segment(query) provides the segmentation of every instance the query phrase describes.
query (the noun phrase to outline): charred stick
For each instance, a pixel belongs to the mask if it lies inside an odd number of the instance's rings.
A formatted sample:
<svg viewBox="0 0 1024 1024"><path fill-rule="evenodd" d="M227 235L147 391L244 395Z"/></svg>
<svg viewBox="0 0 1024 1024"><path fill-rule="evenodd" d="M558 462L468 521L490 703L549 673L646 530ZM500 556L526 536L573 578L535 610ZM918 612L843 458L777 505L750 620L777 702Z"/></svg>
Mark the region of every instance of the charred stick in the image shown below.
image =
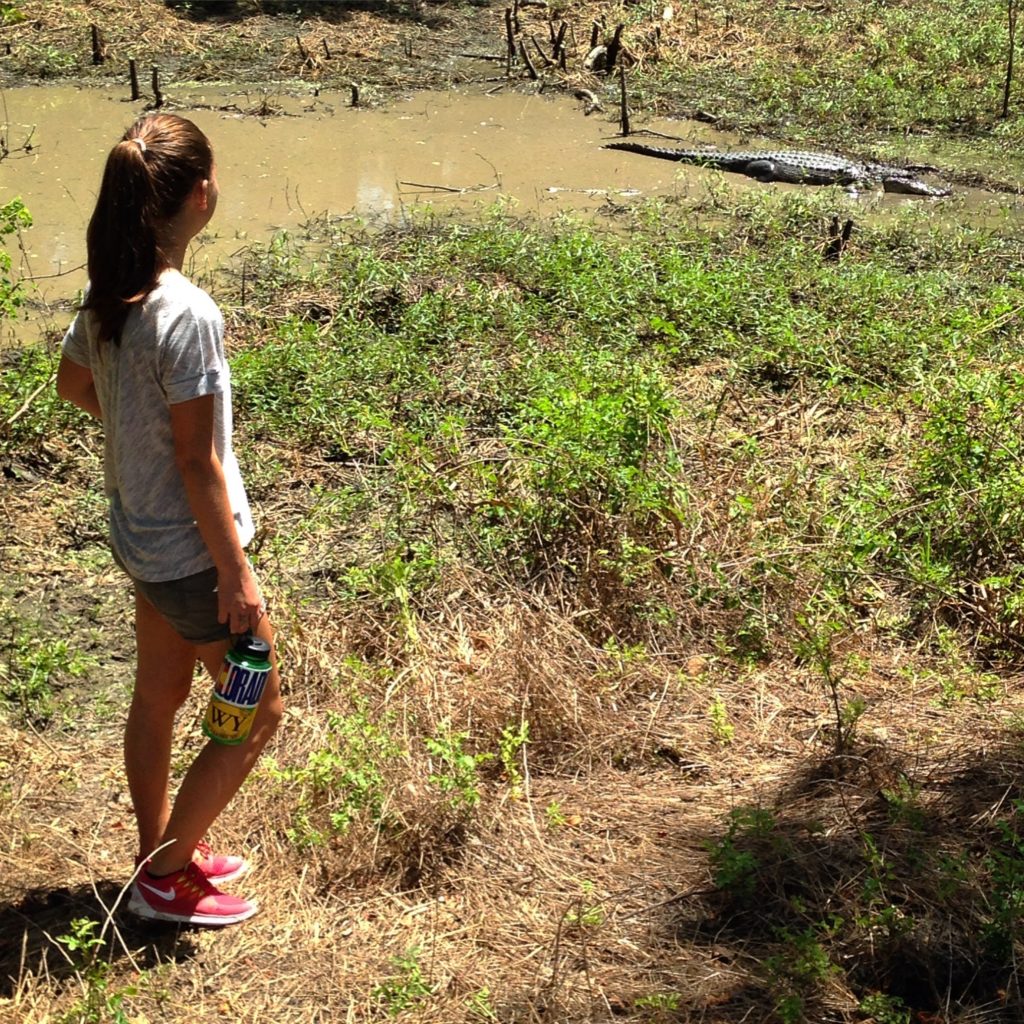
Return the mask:
<svg viewBox="0 0 1024 1024"><path fill-rule="evenodd" d="M553 62L549 59L543 51L535 35L531 35L531 40L537 52L537 54L546 67L550 66Z"/></svg>
<svg viewBox="0 0 1024 1024"><path fill-rule="evenodd" d="M620 90L620 114L621 134L628 137L631 133L628 105L626 81L626 76L624 67L620 66L619 70Z"/></svg>
<svg viewBox="0 0 1024 1024"><path fill-rule="evenodd" d="M531 60L524 43L520 39L519 52L522 60L527 69L529 76L532 80L537 80L539 75Z"/></svg>
<svg viewBox="0 0 1024 1024"><path fill-rule="evenodd" d="M140 91L136 61L133 58L129 60L129 70L131 94L131 101L137 101L140 97L141 93Z"/></svg>
<svg viewBox="0 0 1024 1024"><path fill-rule="evenodd" d="M513 26L512 8L506 8L505 13L506 36L507 48L507 61L510 68L515 55L515 34Z"/></svg>
<svg viewBox="0 0 1024 1024"><path fill-rule="evenodd" d="M616 26L612 41L608 44L607 59L607 69L610 74L615 67L621 47L621 38L624 27L623 23Z"/></svg>
<svg viewBox="0 0 1024 1024"><path fill-rule="evenodd" d="M100 28L95 24L91 24L92 63L96 66L104 63L106 56L106 46Z"/></svg>
<svg viewBox="0 0 1024 1024"><path fill-rule="evenodd" d="M553 51L552 55L554 59L564 62L565 39L567 28L567 23L563 20L553 40Z"/></svg>

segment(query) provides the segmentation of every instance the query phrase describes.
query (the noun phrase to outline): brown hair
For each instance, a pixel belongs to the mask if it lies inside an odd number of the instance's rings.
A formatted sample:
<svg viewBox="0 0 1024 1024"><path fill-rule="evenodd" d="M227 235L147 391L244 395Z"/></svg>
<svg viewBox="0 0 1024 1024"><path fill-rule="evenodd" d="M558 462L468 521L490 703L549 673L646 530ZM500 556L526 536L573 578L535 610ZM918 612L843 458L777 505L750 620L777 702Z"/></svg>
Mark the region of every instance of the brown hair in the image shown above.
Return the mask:
<svg viewBox="0 0 1024 1024"><path fill-rule="evenodd" d="M99 338L119 343L121 331L130 310L154 288L168 261L160 246L160 226L178 212L197 182L212 176L213 152L208 139L191 121L171 114L158 114L142 118L129 128L108 156L97 201L87 232L89 290L81 308L92 311L99 322Z"/></svg>

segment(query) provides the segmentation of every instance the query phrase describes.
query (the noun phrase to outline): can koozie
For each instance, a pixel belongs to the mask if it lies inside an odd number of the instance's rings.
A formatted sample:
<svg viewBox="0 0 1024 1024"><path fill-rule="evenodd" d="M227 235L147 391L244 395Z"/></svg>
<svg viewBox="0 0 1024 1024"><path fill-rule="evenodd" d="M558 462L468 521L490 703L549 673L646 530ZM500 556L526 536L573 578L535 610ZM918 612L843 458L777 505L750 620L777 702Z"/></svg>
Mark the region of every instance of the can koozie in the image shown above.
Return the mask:
<svg viewBox="0 0 1024 1024"><path fill-rule="evenodd" d="M203 721L202 730L206 736L222 744L235 745L242 743L248 737L271 667L271 648L268 642L246 633L237 640L233 648L228 651L215 684Z"/></svg>

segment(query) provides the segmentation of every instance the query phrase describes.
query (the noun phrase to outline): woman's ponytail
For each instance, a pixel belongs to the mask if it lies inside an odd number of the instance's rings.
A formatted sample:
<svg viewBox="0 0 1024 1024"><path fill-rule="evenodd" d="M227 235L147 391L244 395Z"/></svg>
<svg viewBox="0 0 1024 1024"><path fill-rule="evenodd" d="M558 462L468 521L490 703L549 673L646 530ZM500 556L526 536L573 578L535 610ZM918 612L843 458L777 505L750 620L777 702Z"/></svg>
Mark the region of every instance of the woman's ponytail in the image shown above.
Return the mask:
<svg viewBox="0 0 1024 1024"><path fill-rule="evenodd" d="M209 141L193 123L176 115L162 114L142 119L132 126L108 156L95 208L87 232L89 291L81 308L92 311L98 322L100 339L118 342L126 319L132 307L143 300L154 287L168 262L161 248L160 230L180 209L197 182L212 175L213 156Z"/></svg>

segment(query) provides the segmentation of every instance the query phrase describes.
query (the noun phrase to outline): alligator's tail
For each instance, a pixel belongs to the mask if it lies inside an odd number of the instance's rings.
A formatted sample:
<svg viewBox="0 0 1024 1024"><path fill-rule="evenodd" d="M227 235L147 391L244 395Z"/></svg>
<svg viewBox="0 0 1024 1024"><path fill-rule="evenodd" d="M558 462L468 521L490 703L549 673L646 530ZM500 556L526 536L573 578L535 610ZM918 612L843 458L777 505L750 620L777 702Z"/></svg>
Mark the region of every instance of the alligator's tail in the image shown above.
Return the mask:
<svg viewBox="0 0 1024 1024"><path fill-rule="evenodd" d="M717 154L713 153L702 154L696 150L683 150L649 145L641 143L623 141L605 144L602 148L619 150L636 153L642 155L677 161L683 160L690 161L699 160L703 155L710 161L714 160Z"/></svg>

